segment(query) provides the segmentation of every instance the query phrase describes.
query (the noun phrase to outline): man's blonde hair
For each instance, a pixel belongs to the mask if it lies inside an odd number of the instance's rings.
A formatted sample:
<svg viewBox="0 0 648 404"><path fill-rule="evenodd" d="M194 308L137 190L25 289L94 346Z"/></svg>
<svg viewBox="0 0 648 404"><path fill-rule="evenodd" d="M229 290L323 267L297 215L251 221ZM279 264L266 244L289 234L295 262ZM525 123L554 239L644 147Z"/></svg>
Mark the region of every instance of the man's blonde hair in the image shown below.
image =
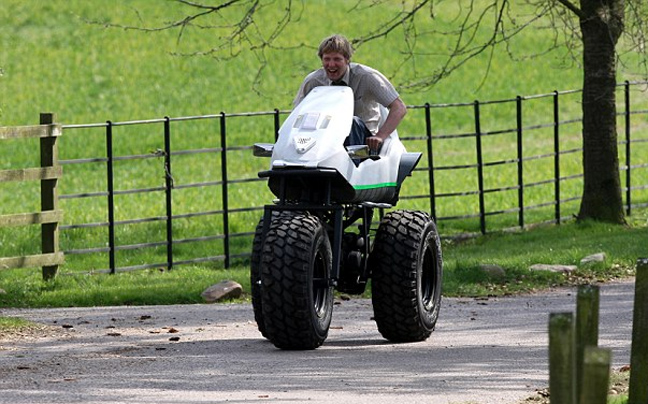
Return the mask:
<svg viewBox="0 0 648 404"><path fill-rule="evenodd" d="M324 39L319 46L318 53L318 57L322 58L324 54L329 53L336 52L342 54L345 58L350 60L353 53L353 49L350 43L347 38L343 36L338 34L334 34Z"/></svg>

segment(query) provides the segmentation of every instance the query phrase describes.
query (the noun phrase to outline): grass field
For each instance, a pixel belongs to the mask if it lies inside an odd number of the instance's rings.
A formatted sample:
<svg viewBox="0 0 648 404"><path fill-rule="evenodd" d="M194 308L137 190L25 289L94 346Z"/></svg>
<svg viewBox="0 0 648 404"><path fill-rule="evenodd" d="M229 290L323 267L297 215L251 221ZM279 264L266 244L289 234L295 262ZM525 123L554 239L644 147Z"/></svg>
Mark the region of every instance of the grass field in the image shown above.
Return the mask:
<svg viewBox="0 0 648 404"><path fill-rule="evenodd" d="M268 66L263 72L258 94L251 90L259 63L249 51L232 60L218 60L207 56L185 57L173 54L209 50L214 44L217 31L189 29L177 43L177 31L147 32L103 27L107 23L157 27L189 13L186 7L170 1L132 0L107 0L99 2L53 0L49 2L6 0L0 13L1 35L0 65L2 69L0 103L2 110L0 125L20 125L36 123L39 112L56 112L63 123L81 123L143 119L166 116L189 116L221 112L240 112L291 108L292 99L303 76L319 65L315 49L321 39L332 32L341 32L352 38L370 31L377 21L389 17L351 11L356 1L333 0L309 2L297 21L289 27L276 46L303 45L292 49L268 50ZM402 31L397 30L387 38L361 45L354 56L355 61L372 65L385 73L403 90L403 98L407 104L469 102L475 99L497 99L580 87L582 71L558 51L541 57L512 61L503 49L496 53L489 69L486 58L477 58L436 87L416 92L409 92L402 86L412 79L414 66L402 66ZM514 43L516 56L528 56L551 37L549 32L532 31ZM450 37L422 36L417 45L431 55L444 53L450 45ZM416 60L416 68L422 72L434 70L444 58L432 56ZM421 23L422 30L450 23L441 14L432 22Z"/></svg>
<svg viewBox="0 0 648 404"><path fill-rule="evenodd" d="M255 88L259 59L247 51L230 60L176 54L209 50L219 33L205 29L189 29L178 43L178 31L146 32L105 26L111 24L156 27L187 14L186 8L178 3L147 0L66 1L4 0L0 15L0 126L36 124L40 112L55 112L63 125L190 116L289 109L302 76L319 65L315 50L321 38L336 31L353 38L367 32L389 15L354 10L355 1L310 1L274 48L266 51L268 64ZM560 50L529 58L552 37L550 31L533 30L511 43L512 59L503 48L489 57L478 57L433 88L411 92L406 86L416 72L434 71L444 59L440 56L419 57L414 64L403 64L401 29L391 35L359 47L353 60L377 67L394 81L407 105L464 103L468 105L433 110L434 134L465 133L473 130L471 101L478 99L487 101L580 88L582 70ZM115 163L115 180L119 190L160 186L163 182L162 160L154 157L136 161L126 160ZM162 147L159 125L118 126L115 130L116 156L147 155ZM177 185L211 181L219 175L222 159L216 152L174 157L173 174ZM103 129L68 129L60 142L60 156L64 160L105 156ZM62 195L103 191L107 188L103 163L66 165L60 191ZM174 125L173 149L190 150L215 147L218 128L213 120L196 120ZM186 214L223 208L219 187L178 189L174 191L174 214ZM161 193L117 196L116 220L161 216L165 206ZM228 147L242 147L273 138L266 117L233 119L228 125ZM0 184L0 214L39 210L38 184L8 184ZM106 210L104 198L63 199L64 225L106 221ZM0 229L0 255L19 255L39 252L39 229ZM0 168L16 168L38 163L37 142L3 142ZM461 138L436 143L435 153L444 157L437 164L448 165L474 163L474 140ZM156 222L121 226L116 236L120 246L163 240L164 223ZM176 238L188 239L221 232L224 225L219 217L194 217L175 221ZM106 228L64 230L61 237L61 249L105 248ZM272 197L262 182L237 184L229 189L232 208L260 206ZM496 131L515 127L514 102L483 105L483 131ZM253 177L267 162L250 158L249 150L239 150L227 156L232 168L231 180ZM438 174L436 193L475 189L475 172ZM164 261L163 248L131 249L120 252L118 265L125 266ZM552 128L529 130L525 135L525 152L532 156L551 152ZM483 146L489 162L514 157L511 134L490 137ZM106 267L106 252L84 255L69 255L63 271L87 271ZM547 97L525 101L526 125L550 123L552 109ZM220 255L223 249L221 241L211 240L174 248L180 258ZM463 215L476 212L476 197L448 198L437 207L440 216ZM430 55L441 55L452 45L450 36L422 34L416 46ZM515 173L511 165L498 165L485 171L487 188L508 186ZM422 110L412 110L398 131L403 137L422 135ZM449 26L454 12L450 3L438 10L434 22L421 22L421 31ZM241 212L230 223L232 233L252 230L260 212ZM517 197L514 192L490 194L486 202L492 210L509 209ZM475 232L479 227L477 219L442 223L442 233ZM525 172L530 181L547 179L546 158L526 162ZM406 195L429 194L426 175L417 172L407 183ZM562 119L570 119L579 112L579 93L565 96L561 104ZM581 140L577 124L564 128L562 149L577 148ZM528 189L526 196L530 204L550 199L554 189L548 185ZM563 159L561 171L565 176L580 170L580 154ZM565 183L562 195L578 199L581 185L578 179ZM515 213L488 219L497 228L515 225ZM528 212L530 222L551 218L551 207ZM427 200L408 201L404 207L429 210ZM237 251L249 251L250 238L233 241ZM425 150L422 141L412 141L407 148ZM565 209L565 216L577 210L576 201ZM223 267L218 264L204 264L206 270ZM648 184L644 174L635 183ZM637 149L637 156L646 155L645 149ZM266 22L278 19L272 13Z"/></svg>

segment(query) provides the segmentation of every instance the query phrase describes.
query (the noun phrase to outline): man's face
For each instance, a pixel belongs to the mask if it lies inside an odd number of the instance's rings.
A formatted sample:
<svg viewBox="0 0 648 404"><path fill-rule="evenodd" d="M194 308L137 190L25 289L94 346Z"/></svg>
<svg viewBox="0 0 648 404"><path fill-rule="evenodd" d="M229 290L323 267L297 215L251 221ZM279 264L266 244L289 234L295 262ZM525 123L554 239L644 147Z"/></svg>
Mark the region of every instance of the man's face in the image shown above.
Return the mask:
<svg viewBox="0 0 648 404"><path fill-rule="evenodd" d="M336 81L341 79L345 74L349 64L349 60L344 57L341 53L335 52L329 53L324 53L321 59L323 68L326 72L328 78L332 81Z"/></svg>

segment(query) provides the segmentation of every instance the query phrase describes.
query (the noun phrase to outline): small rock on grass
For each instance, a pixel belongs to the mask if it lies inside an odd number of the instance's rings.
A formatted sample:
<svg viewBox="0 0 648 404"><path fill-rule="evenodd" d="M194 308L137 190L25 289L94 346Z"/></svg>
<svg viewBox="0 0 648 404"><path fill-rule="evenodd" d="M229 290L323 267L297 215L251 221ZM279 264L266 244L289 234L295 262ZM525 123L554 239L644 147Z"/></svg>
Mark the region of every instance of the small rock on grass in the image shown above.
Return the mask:
<svg viewBox="0 0 648 404"><path fill-rule="evenodd" d="M558 272L566 274L573 272L577 269L577 266L573 265L546 264L535 264L528 268L532 271L541 271Z"/></svg>
<svg viewBox="0 0 648 404"><path fill-rule="evenodd" d="M481 264L479 267L481 271L487 275L492 278L499 279L503 278L507 275L505 269L498 265L490 264Z"/></svg>
<svg viewBox="0 0 648 404"><path fill-rule="evenodd" d="M581 259L580 264L582 265L586 265L601 262L605 262L606 258L606 254L602 252L594 254L588 256Z"/></svg>
<svg viewBox="0 0 648 404"><path fill-rule="evenodd" d="M232 299L240 297L242 290L242 286L238 283L234 281L228 280L224 280L217 284L211 286L202 292L201 296L209 303L217 302L226 298Z"/></svg>

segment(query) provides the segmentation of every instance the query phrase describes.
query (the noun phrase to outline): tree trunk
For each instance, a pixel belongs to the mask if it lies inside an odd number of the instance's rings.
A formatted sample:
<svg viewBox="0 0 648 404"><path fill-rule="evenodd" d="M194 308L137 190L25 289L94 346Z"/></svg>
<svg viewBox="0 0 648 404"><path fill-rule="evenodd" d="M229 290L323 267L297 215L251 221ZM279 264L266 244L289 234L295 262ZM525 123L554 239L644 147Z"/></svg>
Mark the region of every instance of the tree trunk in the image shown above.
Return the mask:
<svg viewBox="0 0 648 404"><path fill-rule="evenodd" d="M616 125L616 54L615 47L623 28L624 0L581 0L580 24L584 49L584 81L582 99L583 121L583 152L584 186L578 219L592 219L620 224L625 223L620 181Z"/></svg>

